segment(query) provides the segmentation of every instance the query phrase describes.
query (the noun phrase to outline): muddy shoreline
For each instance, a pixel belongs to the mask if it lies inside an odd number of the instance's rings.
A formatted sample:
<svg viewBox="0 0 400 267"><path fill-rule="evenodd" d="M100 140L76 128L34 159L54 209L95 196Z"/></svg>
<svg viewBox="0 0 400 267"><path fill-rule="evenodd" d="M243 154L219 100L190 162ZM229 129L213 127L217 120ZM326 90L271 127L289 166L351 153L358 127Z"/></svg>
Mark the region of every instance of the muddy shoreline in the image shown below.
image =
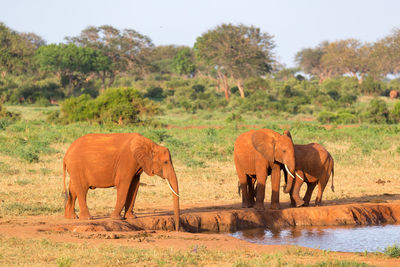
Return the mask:
<svg viewBox="0 0 400 267"><path fill-rule="evenodd" d="M230 207L218 206L213 209L206 209L193 212L189 210L183 210L180 217L181 221L181 231L196 233L207 232L222 233L233 232L241 230L264 227L274 227L279 228L291 226L328 226L351 225L369 225L392 224L400 223L400 203L365 203L357 204L346 204L330 206L294 208L287 208L280 210L275 210L267 209L261 212L253 209L243 209L236 207ZM138 214L138 218L121 221L117 221L106 218L100 218L88 221L76 221L66 220L64 224L58 226L59 230L78 232L117 231L154 230L160 230L173 231L175 227L172 214L164 213L157 214Z"/></svg>

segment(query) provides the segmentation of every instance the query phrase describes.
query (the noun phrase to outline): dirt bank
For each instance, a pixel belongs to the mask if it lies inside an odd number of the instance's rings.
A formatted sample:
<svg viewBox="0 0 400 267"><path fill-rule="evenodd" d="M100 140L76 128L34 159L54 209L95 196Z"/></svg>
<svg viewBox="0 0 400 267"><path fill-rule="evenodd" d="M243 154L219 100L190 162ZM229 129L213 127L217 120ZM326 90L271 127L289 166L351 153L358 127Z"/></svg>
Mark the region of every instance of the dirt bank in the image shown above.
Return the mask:
<svg viewBox="0 0 400 267"><path fill-rule="evenodd" d="M400 223L400 203L395 202L393 203L378 203L348 204L317 207L287 208L280 210L275 210L267 209L261 212L253 209L242 209L237 206L217 206L183 210L181 216L181 225L183 231L195 233L204 232L213 232L217 233L232 232L239 230L263 227L311 226L358 225L375 225L387 223L393 224ZM148 230L161 230L174 231L174 223L172 214L162 213L157 214L139 213L138 218L121 221L115 221L108 218L99 218L89 221L76 221L66 220L61 224L54 226L56 229L80 232L117 231Z"/></svg>
<svg viewBox="0 0 400 267"><path fill-rule="evenodd" d="M185 251L193 247L204 247L210 250L253 252L260 253L283 253L289 257L295 252L296 256L296 262L308 263L322 261L333 261L337 259L364 262L380 266L398 266L400 260L385 258L377 254L347 253L336 252L327 254L322 252L311 253L305 251L319 251L307 248L299 249L284 245L271 246L254 244L222 234L210 233L204 234L195 232L216 232L220 233L258 227L272 226L279 227L298 225L368 225L387 223L400 223L400 202L397 195L389 198L395 198L387 203L350 203L318 207L296 208L288 208L286 202L282 210L273 210L267 209L261 213L251 209L240 209L239 204L231 205L204 205L200 207L186 207L182 209L181 221L184 232L168 231L174 229L172 215L168 210L155 212L149 209L138 213L138 218L132 220L118 221L112 220L107 216L98 216L93 220L88 221L70 220L65 219L60 215L5 218L0 218L0 236L13 237L25 239L48 239L56 242L89 243L94 245L103 243L137 247L142 249L158 247Z"/></svg>

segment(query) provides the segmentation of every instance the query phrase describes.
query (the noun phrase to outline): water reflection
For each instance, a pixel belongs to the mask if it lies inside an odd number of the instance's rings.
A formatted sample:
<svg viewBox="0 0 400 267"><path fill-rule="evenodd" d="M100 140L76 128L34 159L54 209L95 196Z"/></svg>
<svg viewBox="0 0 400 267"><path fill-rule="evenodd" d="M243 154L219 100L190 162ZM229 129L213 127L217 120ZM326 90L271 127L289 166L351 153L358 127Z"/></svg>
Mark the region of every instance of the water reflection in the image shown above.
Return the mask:
<svg viewBox="0 0 400 267"><path fill-rule="evenodd" d="M297 245L334 251L357 252L362 252L366 251L370 252L381 251L389 245L400 244L400 225L387 225L383 226L365 226L319 227L294 227L282 229L254 229L236 232L231 236L255 243L272 245L285 244Z"/></svg>

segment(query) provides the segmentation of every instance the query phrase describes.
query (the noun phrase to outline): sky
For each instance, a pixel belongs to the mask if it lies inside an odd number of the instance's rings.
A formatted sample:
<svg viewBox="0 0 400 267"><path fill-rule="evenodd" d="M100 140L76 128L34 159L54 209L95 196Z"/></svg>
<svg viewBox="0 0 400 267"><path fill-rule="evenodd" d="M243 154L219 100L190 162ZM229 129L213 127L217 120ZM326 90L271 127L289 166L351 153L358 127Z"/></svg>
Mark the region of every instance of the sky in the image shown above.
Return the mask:
<svg viewBox="0 0 400 267"><path fill-rule="evenodd" d="M133 29L149 37L155 45L184 45L192 47L197 37L223 23L253 25L274 36L276 47L274 51L278 61L289 67L295 67L294 58L295 54L303 48L314 47L324 40L332 41L350 38L355 38L365 42L373 42L390 34L394 28L400 28L400 0L336 0L332 1L322 0L241 0L199 0L195 1L187 0L68 0L3 0L0 7L0 20L13 30L20 32L33 32L39 35L49 43L63 43L66 36L77 36L86 26L98 26L107 24L119 29Z"/></svg>

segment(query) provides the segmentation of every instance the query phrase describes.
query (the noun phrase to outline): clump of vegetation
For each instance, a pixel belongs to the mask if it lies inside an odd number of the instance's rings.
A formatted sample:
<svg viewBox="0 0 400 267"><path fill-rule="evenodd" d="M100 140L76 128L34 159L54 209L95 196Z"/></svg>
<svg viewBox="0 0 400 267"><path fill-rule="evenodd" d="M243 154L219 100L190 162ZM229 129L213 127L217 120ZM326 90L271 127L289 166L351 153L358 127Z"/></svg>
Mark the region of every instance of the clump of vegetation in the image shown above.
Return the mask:
<svg viewBox="0 0 400 267"><path fill-rule="evenodd" d="M393 258L400 258L400 245L394 244L393 246L389 246L385 248L384 253L387 256Z"/></svg>
<svg viewBox="0 0 400 267"><path fill-rule="evenodd" d="M20 118L20 114L11 112L6 109L0 102L0 130L3 130L8 126Z"/></svg>
<svg viewBox="0 0 400 267"><path fill-rule="evenodd" d="M72 97L64 101L61 105L61 111L58 117L60 122L65 123L69 123L81 121L91 121L101 123L108 123L131 124L141 122L146 118L160 113L160 110L157 104L150 100L143 98L141 94L136 90L132 88L109 88L102 94L93 100L89 95L85 94L78 97ZM50 118L54 119L54 114Z"/></svg>

